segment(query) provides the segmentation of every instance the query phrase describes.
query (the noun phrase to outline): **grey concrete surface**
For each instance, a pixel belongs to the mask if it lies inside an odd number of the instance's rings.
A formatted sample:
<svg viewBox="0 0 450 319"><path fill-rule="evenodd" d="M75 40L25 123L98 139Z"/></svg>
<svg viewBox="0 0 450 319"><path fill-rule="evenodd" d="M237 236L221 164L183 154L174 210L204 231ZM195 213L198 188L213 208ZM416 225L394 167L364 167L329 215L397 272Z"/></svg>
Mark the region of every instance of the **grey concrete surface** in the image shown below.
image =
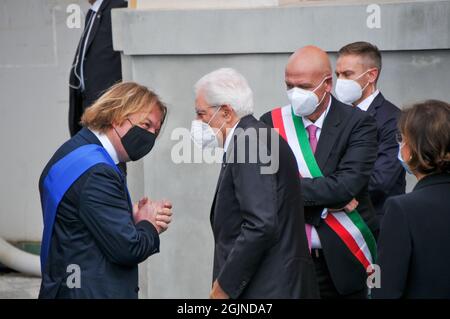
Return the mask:
<svg viewBox="0 0 450 319"><path fill-rule="evenodd" d="M0 299L36 299L38 296L41 279L40 278L28 277L20 274L14 273L10 273L8 274L0 274Z"/></svg>
<svg viewBox="0 0 450 319"><path fill-rule="evenodd" d="M291 52L300 46L313 43L327 51L337 51L345 43L358 39L369 39L385 50L403 50L444 49L450 46L449 28L450 1L425 1L383 3L379 4L380 12L380 28L369 28L367 22L371 14L367 12L368 4L342 3L337 0L335 5L296 6L273 8L218 10L170 10L164 11L152 10L121 10L115 13L116 24L122 26L115 31L114 43L115 49L122 51L127 55L188 54L223 54L280 53Z"/></svg>
<svg viewBox="0 0 450 319"><path fill-rule="evenodd" d="M87 8L87 1L81 0L1 0L0 5L0 112L0 145L1 149L0 164L0 174L3 178L0 182L0 236L10 241L37 241L41 240L42 222L38 189L38 180L42 169L56 149L69 137L68 124L68 82L70 68L76 47L81 33L81 29L71 29L67 27L66 21L69 15L66 10L70 4L79 4L83 10Z"/></svg>

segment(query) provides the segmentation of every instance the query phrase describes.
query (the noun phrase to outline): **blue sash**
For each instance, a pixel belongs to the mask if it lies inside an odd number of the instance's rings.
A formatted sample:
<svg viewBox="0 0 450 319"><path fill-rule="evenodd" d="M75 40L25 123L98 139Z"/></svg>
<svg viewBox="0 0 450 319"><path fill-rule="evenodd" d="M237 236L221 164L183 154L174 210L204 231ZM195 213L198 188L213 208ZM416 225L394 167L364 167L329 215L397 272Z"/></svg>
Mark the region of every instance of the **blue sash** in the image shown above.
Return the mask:
<svg viewBox="0 0 450 319"><path fill-rule="evenodd" d="M43 183L43 193L41 199L43 214L44 228L42 240L40 258L41 256L41 273L43 273L45 264L48 256L54 224L57 212L58 206L64 195L67 191L78 178L91 167L97 164L104 163L110 165L122 176L122 174L110 156L102 146L94 144L89 144L77 148L54 164L49 171Z"/></svg>

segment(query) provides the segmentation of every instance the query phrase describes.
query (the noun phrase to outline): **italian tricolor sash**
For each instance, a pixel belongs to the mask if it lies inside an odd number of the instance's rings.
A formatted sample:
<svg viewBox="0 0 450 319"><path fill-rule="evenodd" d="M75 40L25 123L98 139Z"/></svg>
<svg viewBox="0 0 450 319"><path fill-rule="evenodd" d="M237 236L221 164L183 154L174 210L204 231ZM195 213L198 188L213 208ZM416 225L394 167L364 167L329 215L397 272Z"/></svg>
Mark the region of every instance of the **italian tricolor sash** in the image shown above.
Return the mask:
<svg viewBox="0 0 450 319"><path fill-rule="evenodd" d="M363 266L367 270L369 265L375 262L376 256L376 242L372 233L356 209L349 213L341 212L328 212L327 216L324 221L339 237L350 251ZM310 146L306 130L301 118L294 115L291 106L287 106L275 109L271 112L274 128L278 130L279 134L287 141L295 156L301 177L310 178L322 177L323 175L317 163Z"/></svg>

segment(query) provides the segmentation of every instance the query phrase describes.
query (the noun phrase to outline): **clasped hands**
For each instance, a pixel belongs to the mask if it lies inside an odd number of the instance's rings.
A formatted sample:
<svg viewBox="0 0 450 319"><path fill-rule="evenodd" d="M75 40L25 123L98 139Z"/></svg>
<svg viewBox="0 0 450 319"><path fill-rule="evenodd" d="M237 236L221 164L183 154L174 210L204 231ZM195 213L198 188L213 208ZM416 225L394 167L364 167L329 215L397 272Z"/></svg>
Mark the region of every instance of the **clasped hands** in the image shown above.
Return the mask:
<svg viewBox="0 0 450 319"><path fill-rule="evenodd" d="M168 200L154 201L151 200L147 197L143 197L141 200L133 205L133 217L135 224L141 221L145 220L151 223L155 227L159 234L167 230L170 223L172 219L172 205Z"/></svg>

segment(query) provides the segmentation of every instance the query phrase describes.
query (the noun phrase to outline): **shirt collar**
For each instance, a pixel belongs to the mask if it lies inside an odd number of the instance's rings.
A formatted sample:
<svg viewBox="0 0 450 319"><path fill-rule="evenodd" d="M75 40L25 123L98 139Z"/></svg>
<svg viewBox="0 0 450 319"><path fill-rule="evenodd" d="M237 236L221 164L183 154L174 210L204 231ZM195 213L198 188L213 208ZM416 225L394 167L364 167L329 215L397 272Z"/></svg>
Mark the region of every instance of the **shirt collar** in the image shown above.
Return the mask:
<svg viewBox="0 0 450 319"><path fill-rule="evenodd" d="M119 162L117 152L107 136L107 135L91 129L89 130L98 138L102 145L113 160L115 164L118 164Z"/></svg>
<svg viewBox="0 0 450 319"><path fill-rule="evenodd" d="M325 111L321 115L315 122L310 121L307 117L302 117L302 120L305 128L312 124L313 124L321 130L325 119L330 108L332 100L332 97L330 96L329 102L327 107Z"/></svg>
<svg viewBox="0 0 450 319"><path fill-rule="evenodd" d="M100 7L103 2L103 0L97 0L93 3L95 4L92 4L90 9L95 12L99 12L98 11Z"/></svg>
<svg viewBox="0 0 450 319"><path fill-rule="evenodd" d="M364 111L367 111L370 106L371 105L373 101L379 93L379 92L378 88L377 90L357 105L358 108Z"/></svg>
<svg viewBox="0 0 450 319"><path fill-rule="evenodd" d="M226 152L228 147L230 143L235 130L239 122L239 121L230 129L229 130L225 140L224 147L224 151Z"/></svg>

